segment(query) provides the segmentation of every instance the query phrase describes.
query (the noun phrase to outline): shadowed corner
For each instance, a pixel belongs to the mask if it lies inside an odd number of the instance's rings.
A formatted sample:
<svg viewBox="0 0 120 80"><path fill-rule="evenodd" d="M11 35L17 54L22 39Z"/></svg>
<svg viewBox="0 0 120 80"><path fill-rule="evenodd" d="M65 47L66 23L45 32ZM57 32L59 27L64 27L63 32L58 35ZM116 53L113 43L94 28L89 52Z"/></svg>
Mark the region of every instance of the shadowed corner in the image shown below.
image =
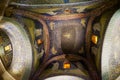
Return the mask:
<svg viewBox="0 0 120 80"><path fill-rule="evenodd" d="M5 9L8 5L10 0L0 0L0 21L2 19L4 15Z"/></svg>
<svg viewBox="0 0 120 80"><path fill-rule="evenodd" d="M64 0L64 3L69 3L69 0Z"/></svg>

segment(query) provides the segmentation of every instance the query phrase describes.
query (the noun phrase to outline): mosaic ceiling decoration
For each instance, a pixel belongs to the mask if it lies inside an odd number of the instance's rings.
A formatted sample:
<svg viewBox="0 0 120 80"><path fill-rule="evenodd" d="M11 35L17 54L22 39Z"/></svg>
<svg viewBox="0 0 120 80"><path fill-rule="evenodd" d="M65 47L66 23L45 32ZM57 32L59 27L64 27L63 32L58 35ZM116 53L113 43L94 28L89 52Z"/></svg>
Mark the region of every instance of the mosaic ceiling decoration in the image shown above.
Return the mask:
<svg viewBox="0 0 120 80"><path fill-rule="evenodd" d="M0 80L58 80L62 80L60 79L67 80L120 80L120 68L119 64L120 60L119 51L119 27L120 11L118 10L120 7L120 0L1 0L0 3Z"/></svg>

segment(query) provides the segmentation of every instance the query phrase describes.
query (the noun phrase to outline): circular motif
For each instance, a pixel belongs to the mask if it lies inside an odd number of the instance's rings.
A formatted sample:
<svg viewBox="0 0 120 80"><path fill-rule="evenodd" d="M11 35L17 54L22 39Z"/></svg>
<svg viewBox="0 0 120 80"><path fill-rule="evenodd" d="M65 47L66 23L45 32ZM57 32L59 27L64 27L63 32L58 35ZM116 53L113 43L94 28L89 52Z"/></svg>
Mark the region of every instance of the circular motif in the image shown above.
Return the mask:
<svg viewBox="0 0 120 80"><path fill-rule="evenodd" d="M46 80L85 80L85 79L75 76L62 75L60 76L56 76L45 79Z"/></svg>
<svg viewBox="0 0 120 80"><path fill-rule="evenodd" d="M9 74L17 80L28 80L28 78L29 78L32 66L32 58L33 60L32 54L32 50L29 38L28 37L28 36L22 26L16 22L10 19L6 18L4 18L2 22L0 24L0 29L4 31L8 36L11 42L13 49L13 56L12 61L8 70L7 70ZM7 73L3 73L3 79L7 80L6 79L6 75L5 74Z"/></svg>
<svg viewBox="0 0 120 80"><path fill-rule="evenodd" d="M102 79L105 80L116 80L120 75L120 21L119 23L120 19L120 10L118 10L113 16L111 19L106 32L103 45L102 52L102 64L101 62L102 66Z"/></svg>

